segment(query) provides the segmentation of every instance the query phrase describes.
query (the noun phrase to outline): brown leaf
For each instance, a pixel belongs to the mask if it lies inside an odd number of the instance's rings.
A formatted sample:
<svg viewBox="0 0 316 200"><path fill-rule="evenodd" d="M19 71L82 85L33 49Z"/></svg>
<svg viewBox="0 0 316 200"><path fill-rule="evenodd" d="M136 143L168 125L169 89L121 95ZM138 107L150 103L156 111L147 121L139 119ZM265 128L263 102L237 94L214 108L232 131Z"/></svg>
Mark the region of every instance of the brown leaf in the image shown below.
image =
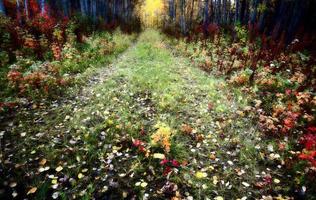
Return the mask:
<svg viewBox="0 0 316 200"><path fill-rule="evenodd" d="M47 161L46 159L42 159L39 163L41 166L45 165Z"/></svg>
<svg viewBox="0 0 316 200"><path fill-rule="evenodd" d="M264 182L258 182L256 183L255 184L256 187L261 189L262 188L267 184Z"/></svg>
<svg viewBox="0 0 316 200"><path fill-rule="evenodd" d="M193 130L191 126L186 124L183 124L181 128L181 131L186 134L191 134Z"/></svg>
<svg viewBox="0 0 316 200"><path fill-rule="evenodd" d="M32 187L27 193L27 195L35 193L37 191L37 187Z"/></svg>
<svg viewBox="0 0 316 200"><path fill-rule="evenodd" d="M214 106L212 103L208 103L208 109L209 111L213 110Z"/></svg>

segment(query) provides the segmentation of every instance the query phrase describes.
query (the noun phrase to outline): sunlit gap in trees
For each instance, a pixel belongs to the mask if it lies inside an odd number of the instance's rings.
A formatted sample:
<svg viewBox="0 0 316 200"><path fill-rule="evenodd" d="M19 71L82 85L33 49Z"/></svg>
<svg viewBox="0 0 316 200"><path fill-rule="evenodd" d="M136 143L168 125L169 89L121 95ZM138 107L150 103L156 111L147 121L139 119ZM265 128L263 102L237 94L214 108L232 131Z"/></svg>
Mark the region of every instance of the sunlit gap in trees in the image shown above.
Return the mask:
<svg viewBox="0 0 316 200"><path fill-rule="evenodd" d="M164 6L163 0L145 0L145 1L142 5L140 11L140 15L142 19L143 24L146 26L157 26L159 23L163 14Z"/></svg>

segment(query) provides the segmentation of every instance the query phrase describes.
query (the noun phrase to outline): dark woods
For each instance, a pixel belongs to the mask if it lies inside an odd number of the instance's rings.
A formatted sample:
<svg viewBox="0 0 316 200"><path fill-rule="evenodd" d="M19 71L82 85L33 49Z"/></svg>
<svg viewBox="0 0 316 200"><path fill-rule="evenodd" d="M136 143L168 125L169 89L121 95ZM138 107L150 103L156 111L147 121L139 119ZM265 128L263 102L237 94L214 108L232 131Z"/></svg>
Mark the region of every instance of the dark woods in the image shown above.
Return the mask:
<svg viewBox="0 0 316 200"><path fill-rule="evenodd" d="M156 16L165 19L157 26L161 26L168 32L177 35L194 35L198 32L202 32L207 37L218 32L220 27L233 33L233 26L237 24L247 26L250 32L252 37L264 34L271 37L275 40L283 40L288 44L296 38L308 40L315 40L316 22L316 1L312 0L241 0L164 0L165 12L165 16ZM0 12L16 18L21 21L25 18L32 17L35 6L42 14L46 13L49 15L70 17L79 13L84 16L90 17L94 24L106 24L109 29L119 24L128 29L134 28L139 29L140 22L136 9L142 2L137 0L34 0L0 0Z"/></svg>
<svg viewBox="0 0 316 200"><path fill-rule="evenodd" d="M59 19L68 19L75 16L86 17L87 23L86 25L93 26L96 28L102 28L113 29L119 25L127 31L139 29L140 25L138 18L134 12L137 1L131 0L111 0L107 1L101 0L18 0L14 1L10 0L0 0L0 13L2 13L16 19L21 23L22 23L29 19L34 17L38 14L45 15Z"/></svg>
<svg viewBox="0 0 316 200"><path fill-rule="evenodd" d="M168 0L166 5L168 12L167 20L164 26L167 32L178 35L182 34L190 36L199 33L203 33L205 37L209 37L219 32L220 28L231 34L234 39L236 36L236 25L247 26L250 34L250 40L260 35L265 35L265 37L270 37L275 41L281 41L287 44L291 43L296 38L304 40L310 43L315 42L316 20L316 1L312 0L300 1L302 0L274 0L270 1L264 0L193 0L189 1L183 0ZM176 32L173 26L177 27Z"/></svg>

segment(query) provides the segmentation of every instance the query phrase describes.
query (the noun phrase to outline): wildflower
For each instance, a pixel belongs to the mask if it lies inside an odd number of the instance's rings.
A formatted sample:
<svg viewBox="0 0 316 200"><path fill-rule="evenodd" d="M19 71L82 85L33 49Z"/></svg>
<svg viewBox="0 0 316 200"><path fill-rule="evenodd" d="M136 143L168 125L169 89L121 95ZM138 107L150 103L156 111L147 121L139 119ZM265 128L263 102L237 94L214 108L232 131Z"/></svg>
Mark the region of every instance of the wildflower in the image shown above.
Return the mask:
<svg viewBox="0 0 316 200"><path fill-rule="evenodd" d="M172 168L168 166L164 169L163 174L163 176L167 176L172 170Z"/></svg>
<svg viewBox="0 0 316 200"><path fill-rule="evenodd" d="M195 176L197 177L195 178L202 179L207 177L207 173L205 172L197 171L199 172L196 172Z"/></svg>
<svg viewBox="0 0 316 200"><path fill-rule="evenodd" d="M133 146L138 147L144 144L143 143L141 140L136 139L136 140L133 141Z"/></svg>
<svg viewBox="0 0 316 200"><path fill-rule="evenodd" d="M291 89L286 89L285 91L286 95L291 95L292 91Z"/></svg>
<svg viewBox="0 0 316 200"><path fill-rule="evenodd" d="M22 76L23 75L19 72L15 70L12 70L8 73L7 78L10 80L8 81L14 82L18 81Z"/></svg>
<svg viewBox="0 0 316 200"><path fill-rule="evenodd" d="M174 168L179 168L180 166L179 162L177 160L173 159L174 160L163 159L160 163L160 165L164 166L164 168L163 175L165 176L169 174L172 170Z"/></svg>
<svg viewBox="0 0 316 200"><path fill-rule="evenodd" d="M176 160L172 160L171 162L173 167L179 167L180 165L178 161Z"/></svg>
<svg viewBox="0 0 316 200"><path fill-rule="evenodd" d="M168 159L164 159L160 162L161 165L165 165L170 161Z"/></svg>

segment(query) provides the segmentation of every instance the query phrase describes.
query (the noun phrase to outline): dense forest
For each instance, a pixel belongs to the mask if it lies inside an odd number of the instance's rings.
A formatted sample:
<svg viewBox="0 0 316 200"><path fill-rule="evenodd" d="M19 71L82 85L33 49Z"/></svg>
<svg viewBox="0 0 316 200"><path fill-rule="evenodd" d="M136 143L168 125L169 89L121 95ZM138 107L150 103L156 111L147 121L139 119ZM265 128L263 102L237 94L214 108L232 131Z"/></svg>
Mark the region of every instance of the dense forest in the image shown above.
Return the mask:
<svg viewBox="0 0 316 200"><path fill-rule="evenodd" d="M245 200L250 199L271 200L316 199L316 0L0 0L0 199L168 199L175 200L212 199L216 200L233 199Z"/></svg>
<svg viewBox="0 0 316 200"><path fill-rule="evenodd" d="M201 25L205 32L210 31L215 24L224 27L229 28L230 25L240 24L249 26L249 29L262 33L273 36L274 39L279 39L284 34L288 42L297 35L302 35L315 31L315 9L315 1L302 1L280 0L269 1L261 0L239 0L235 1L227 0L210 0L200 1L170 0L167 5L168 9L168 19L173 23L180 28L181 32L185 34L191 31L196 31L196 26Z"/></svg>

